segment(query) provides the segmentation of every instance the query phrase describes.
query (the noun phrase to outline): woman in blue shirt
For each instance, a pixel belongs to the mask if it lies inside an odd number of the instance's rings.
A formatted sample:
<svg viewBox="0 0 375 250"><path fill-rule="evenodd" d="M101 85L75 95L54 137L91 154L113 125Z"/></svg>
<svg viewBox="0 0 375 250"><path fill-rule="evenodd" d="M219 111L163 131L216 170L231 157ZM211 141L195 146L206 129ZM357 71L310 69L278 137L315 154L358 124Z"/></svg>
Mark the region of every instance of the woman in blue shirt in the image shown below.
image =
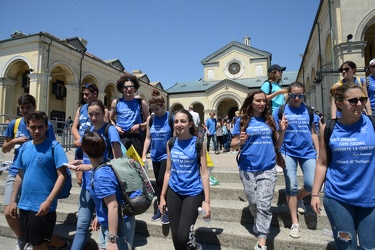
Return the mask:
<svg viewBox="0 0 375 250"><path fill-rule="evenodd" d="M176 113L174 119L174 130L177 137L171 149L167 148L167 164L162 191L160 197L159 210L165 214L165 206L168 204L169 217L173 242L175 249L186 249L186 247L193 249L199 249L199 244L195 241L193 224L195 224L198 214L198 208L201 207L207 212L204 218L208 219L211 215L210 200L210 193L209 176L206 159L206 150L202 144L200 155L200 166L198 159L198 153L196 149L196 141L198 138L196 135L196 128L194 124L193 118L189 111L185 110L181 110Z"/></svg>
<svg viewBox="0 0 375 250"><path fill-rule="evenodd" d="M311 205L314 211L319 215L321 202L320 203L319 192L325 180L324 193L324 207L331 225L335 242L336 249L357 249L357 236L361 249L375 249L375 153L375 135L373 123L369 117L363 114L363 110L368 100L359 86L354 84L346 84L337 88L334 94L335 102L338 110L342 111L342 116L338 119L334 125L332 133L329 139L329 143L327 146L323 135L328 132L323 127L321 131L320 149L320 153L316 168L314 183L312 193ZM326 151L327 147L331 150Z"/></svg>
<svg viewBox="0 0 375 250"><path fill-rule="evenodd" d="M290 236L294 238L300 238L300 232L297 211L302 214L306 211L303 201L303 198L311 193L314 177L315 168L318 149L318 137L316 133L315 126L310 117L309 110L303 102L305 94L305 84L298 82L294 82L289 85L288 90L289 95L287 103L284 108L283 116L288 120L288 127L285 132L284 140L281 146L280 150L285 159L286 165L284 173L286 188L287 201L292 220L292 224L290 232ZM304 182L302 188L298 190L297 170L298 164L303 172ZM279 120L278 114L280 107L273 114L275 121Z"/></svg>
<svg viewBox="0 0 375 250"><path fill-rule="evenodd" d="M280 123L278 132L276 132L276 125L271 114L271 108L265 94L262 90L251 90L247 96L240 110L243 115L236 121L233 132L233 138L231 142L231 147L235 149L241 148L239 155L238 162L240 178L243 184L246 195L249 202L249 209L254 219L254 225L253 229L254 233L258 235L258 242L254 249L267 249L266 245L266 241L272 218L271 205L277 178L277 173L275 168L276 162L276 155L275 151L279 149L284 136L284 133L287 126L287 120L283 118Z"/></svg>
<svg viewBox="0 0 375 250"><path fill-rule="evenodd" d="M154 174L156 181L156 189L155 187L158 203L160 200L160 196L163 183L166 166L167 158L167 153L166 149L167 141L172 137L173 133L173 129L170 125L169 120L172 119L170 112L166 111L165 101L158 90L154 88L151 99L149 101L149 105L152 113L154 113L153 118L152 124L150 124L151 115L147 120L146 138L145 139L142 157L142 161L146 161L147 153L151 145L150 153L152 161ZM158 208L156 212L151 219L153 221L157 221L161 220L162 224L168 224L169 222L167 210L163 217Z"/></svg>
<svg viewBox="0 0 375 250"><path fill-rule="evenodd" d="M88 157L85 153L82 160L77 160L70 163L76 166L76 168L69 168L78 171L84 171L82 177L82 185L79 202L79 206L76 233L72 245L72 249L83 249L93 214L95 209L95 205L89 191L92 177L92 171L93 167ZM108 133L105 135L105 129L107 125L105 121L105 107L101 100L96 100L90 102L87 106L87 111L92 127L84 133L91 131L99 132L106 140L105 136L108 136L109 141L111 145L107 145L103 156L106 160L114 158L118 158L122 157L122 153L119 135L115 127L111 125L108 129Z"/></svg>

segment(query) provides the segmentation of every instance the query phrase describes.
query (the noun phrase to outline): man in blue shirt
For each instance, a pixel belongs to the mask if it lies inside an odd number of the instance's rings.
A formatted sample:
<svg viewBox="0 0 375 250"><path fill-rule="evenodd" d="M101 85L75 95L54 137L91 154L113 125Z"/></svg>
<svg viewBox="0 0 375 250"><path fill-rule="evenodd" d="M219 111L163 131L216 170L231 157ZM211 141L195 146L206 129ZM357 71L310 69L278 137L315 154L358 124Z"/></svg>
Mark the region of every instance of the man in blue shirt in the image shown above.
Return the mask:
<svg viewBox="0 0 375 250"><path fill-rule="evenodd" d="M212 138L213 141L215 154L219 154L217 142L216 129L217 125L217 121L215 117L215 113L213 112L209 112L210 118L207 118L205 123L207 138L207 152L209 152L210 144Z"/></svg>

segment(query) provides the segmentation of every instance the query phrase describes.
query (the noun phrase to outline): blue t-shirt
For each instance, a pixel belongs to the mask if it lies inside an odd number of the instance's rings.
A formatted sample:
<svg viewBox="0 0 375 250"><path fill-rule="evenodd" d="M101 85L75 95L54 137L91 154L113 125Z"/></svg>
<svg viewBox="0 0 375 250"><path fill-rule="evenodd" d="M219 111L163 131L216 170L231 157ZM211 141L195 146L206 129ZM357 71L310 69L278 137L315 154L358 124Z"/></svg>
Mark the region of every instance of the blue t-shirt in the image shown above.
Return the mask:
<svg viewBox="0 0 375 250"><path fill-rule="evenodd" d="M375 108L375 76L371 75L369 75L366 81L368 92L369 99L371 107L371 108L374 114Z"/></svg>
<svg viewBox="0 0 375 250"><path fill-rule="evenodd" d="M216 133L216 128L217 122L216 118L208 118L207 120L206 118L206 123L207 129L210 133L210 135L215 135Z"/></svg>
<svg viewBox="0 0 375 250"><path fill-rule="evenodd" d="M320 134L320 130L319 123L321 119L322 118L318 117L320 116L314 113L314 119L312 123L313 124L315 125L315 129L317 134Z"/></svg>
<svg viewBox="0 0 375 250"><path fill-rule="evenodd" d="M68 160L61 145L57 143L53 150L52 145L53 141L48 138L40 144L35 145L30 141L24 143L20 149L20 153L15 162L15 168L24 170L24 175L22 183L21 196L18 205L19 208L24 210L37 212L39 211L39 207L47 198L50 194L54 186L57 179L57 168L61 168L62 164L68 162ZM55 211L57 206L57 199L55 199L51 205L50 212Z"/></svg>
<svg viewBox="0 0 375 250"><path fill-rule="evenodd" d="M121 192L115 175L111 167L107 166L103 166L95 171L90 187L90 194L94 201L96 208L96 215L100 224L108 228L108 208L105 203L104 198L110 196L114 194L116 195L116 199L120 207L121 197Z"/></svg>
<svg viewBox="0 0 375 250"><path fill-rule="evenodd" d="M27 137L31 140L33 139L32 138L27 129L27 127L24 118L22 117L21 119L15 135L14 134L14 129L16 120L12 120L8 125L4 135L7 138L12 138L10 139L22 137ZM48 125L48 129L46 132L46 136L52 140L56 140L54 131L53 126L49 120ZM15 168L13 162L8 171L9 175L14 176L16 176L18 169ZM15 161L18 155L19 151L20 145L16 145L15 147L14 154L14 160L12 161Z"/></svg>
<svg viewBox="0 0 375 250"><path fill-rule="evenodd" d="M111 144L112 146L115 142L120 143L120 140L119 135L117 130L114 126L110 126L108 129L108 137ZM89 171L84 171L83 174L82 182L82 186L86 188L86 190L90 190L90 185L93 171L91 170ZM99 133L104 139L106 139L104 135L104 130L106 126L106 122L99 130L95 131L93 125L90 129L90 131L94 131ZM84 153L83 159L83 163L86 164L91 164L89 157L85 154ZM111 159L106 159L108 155L108 151L110 147L109 148L108 144L103 156L105 160L109 160Z"/></svg>
<svg viewBox="0 0 375 250"><path fill-rule="evenodd" d="M151 158L153 162L159 162L166 159L167 158L166 147L167 142L172 136L172 131L170 127L168 119L169 115L169 114L168 110L162 117L154 116L153 123L150 128L151 143L150 152Z"/></svg>
<svg viewBox="0 0 375 250"><path fill-rule="evenodd" d="M88 114L88 104L85 104L80 108L79 113L79 128L78 130L81 137L83 136L86 129L91 126L91 123Z"/></svg>
<svg viewBox="0 0 375 250"><path fill-rule="evenodd" d="M310 116L308 110L304 104L302 104L297 108L290 107L287 103L284 110L284 116L288 121L288 126L285 133L283 142L280 149L282 153L288 155L292 157L296 157L306 159L312 159L316 158L316 153L313 142L311 133L310 120ZM273 114L274 119L276 122L278 128L278 112L279 108L277 108Z"/></svg>
<svg viewBox="0 0 375 250"><path fill-rule="evenodd" d="M362 115L359 121L352 125L345 126L339 122L336 123L329 142L329 146L332 152L332 158L327 170L325 186L324 190L326 196L341 201L350 205L362 207L375 207L375 134L373 125L371 121L366 115Z"/></svg>
<svg viewBox="0 0 375 250"><path fill-rule="evenodd" d="M270 91L270 86L268 81L267 81L262 85L261 90L268 95L276 92L282 89L280 85L276 82L271 82L272 86L272 91ZM285 98L283 94L282 94L275 96L272 100L272 111L273 113L276 109L277 108L283 105L285 101Z"/></svg>
<svg viewBox="0 0 375 250"><path fill-rule="evenodd" d="M252 117L246 129L246 134L248 134L248 138L242 147L238 165L240 169L249 172L263 171L271 169L276 165L275 154L274 146L272 138L272 132L271 128L267 125L262 117ZM235 124L233 132L233 135L240 135L240 119L238 119Z"/></svg>
<svg viewBox="0 0 375 250"><path fill-rule="evenodd" d="M129 132L132 127L136 124L138 124L142 123L143 119L141 116L141 106L136 98L130 101L125 101L122 97L116 105L116 110L117 118L116 125L120 127L121 127L124 132Z"/></svg>
<svg viewBox="0 0 375 250"><path fill-rule="evenodd" d="M203 191L203 186L201 181L200 172L200 168L198 165L196 145L196 141L197 137L193 136L191 139L185 140L180 140L177 138L170 152L171 161L172 163L170 173L169 185L172 190L180 195L195 196L199 194Z"/></svg>

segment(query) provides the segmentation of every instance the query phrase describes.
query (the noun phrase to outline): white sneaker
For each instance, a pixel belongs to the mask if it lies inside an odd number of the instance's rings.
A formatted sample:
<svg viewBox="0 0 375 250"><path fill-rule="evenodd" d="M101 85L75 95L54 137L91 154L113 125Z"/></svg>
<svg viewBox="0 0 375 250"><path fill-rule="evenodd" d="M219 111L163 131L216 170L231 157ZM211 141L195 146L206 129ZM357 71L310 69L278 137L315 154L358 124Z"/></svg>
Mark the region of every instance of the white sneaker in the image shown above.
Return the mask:
<svg viewBox="0 0 375 250"><path fill-rule="evenodd" d="M26 244L23 249L26 250L33 250L33 248L31 244L30 243L26 243Z"/></svg>
<svg viewBox="0 0 375 250"><path fill-rule="evenodd" d="M290 232L290 236L293 238L298 238L300 237L300 233L299 224L292 224Z"/></svg>
<svg viewBox="0 0 375 250"><path fill-rule="evenodd" d="M257 243L254 248L254 250L267 250L267 246L263 246L259 247L258 242Z"/></svg>
<svg viewBox="0 0 375 250"><path fill-rule="evenodd" d="M297 200L297 210L300 214L304 214L306 210L303 200Z"/></svg>
<svg viewBox="0 0 375 250"><path fill-rule="evenodd" d="M281 166L276 165L276 169L277 173L283 173L283 168L279 167Z"/></svg>

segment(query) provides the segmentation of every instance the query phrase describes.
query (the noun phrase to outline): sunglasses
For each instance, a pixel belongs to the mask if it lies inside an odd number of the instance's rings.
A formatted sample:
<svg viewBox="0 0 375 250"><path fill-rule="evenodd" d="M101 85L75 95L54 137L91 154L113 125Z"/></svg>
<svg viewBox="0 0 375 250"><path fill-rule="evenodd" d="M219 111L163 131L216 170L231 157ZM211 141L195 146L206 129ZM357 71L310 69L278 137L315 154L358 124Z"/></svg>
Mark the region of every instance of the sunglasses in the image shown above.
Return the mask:
<svg viewBox="0 0 375 250"><path fill-rule="evenodd" d="M370 68L375 68L375 65L371 65Z"/></svg>
<svg viewBox="0 0 375 250"><path fill-rule="evenodd" d="M124 86L122 87L126 90L130 88L130 89L134 89L134 85L130 85L128 86Z"/></svg>
<svg viewBox="0 0 375 250"><path fill-rule="evenodd" d="M358 103L359 100L363 106L364 105L367 103L368 99L368 97L360 97L358 98L354 98L348 99L349 104L352 106L356 106Z"/></svg>
<svg viewBox="0 0 375 250"><path fill-rule="evenodd" d="M340 68L339 71L342 72L344 71L347 72L351 69L349 68Z"/></svg>
<svg viewBox="0 0 375 250"><path fill-rule="evenodd" d="M289 94L290 98L295 99L298 97L300 99L304 98L305 96L305 94Z"/></svg>

